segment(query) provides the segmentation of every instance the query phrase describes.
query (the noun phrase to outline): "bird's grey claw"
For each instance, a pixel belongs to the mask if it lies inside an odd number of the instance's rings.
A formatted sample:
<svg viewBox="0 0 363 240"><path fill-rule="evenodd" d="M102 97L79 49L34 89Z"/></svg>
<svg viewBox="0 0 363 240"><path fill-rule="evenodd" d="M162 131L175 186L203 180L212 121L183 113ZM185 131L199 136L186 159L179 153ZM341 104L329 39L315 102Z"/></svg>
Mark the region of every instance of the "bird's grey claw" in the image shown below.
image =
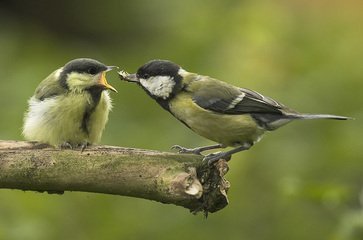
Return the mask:
<svg viewBox="0 0 363 240"><path fill-rule="evenodd" d="M80 145L81 147L81 153L83 153L83 152L90 144L87 142L85 142Z"/></svg>
<svg viewBox="0 0 363 240"><path fill-rule="evenodd" d="M207 155L203 158L203 162L207 162L209 164L207 165L212 165L216 162L221 159L223 159L227 161L229 161L231 159L231 155L226 155L225 152L219 152L215 153L212 153Z"/></svg>
<svg viewBox="0 0 363 240"><path fill-rule="evenodd" d="M63 142L63 143L59 145L60 149L73 149L73 146L68 142Z"/></svg>
<svg viewBox="0 0 363 240"><path fill-rule="evenodd" d="M173 150L177 151L179 153L185 153L187 149L188 148L185 148L179 145L174 145L170 148Z"/></svg>
<svg viewBox="0 0 363 240"><path fill-rule="evenodd" d="M172 150L176 150L179 153L190 154L194 154L201 155L200 151L197 150L199 149L190 149L183 147L179 145L175 145L171 147Z"/></svg>

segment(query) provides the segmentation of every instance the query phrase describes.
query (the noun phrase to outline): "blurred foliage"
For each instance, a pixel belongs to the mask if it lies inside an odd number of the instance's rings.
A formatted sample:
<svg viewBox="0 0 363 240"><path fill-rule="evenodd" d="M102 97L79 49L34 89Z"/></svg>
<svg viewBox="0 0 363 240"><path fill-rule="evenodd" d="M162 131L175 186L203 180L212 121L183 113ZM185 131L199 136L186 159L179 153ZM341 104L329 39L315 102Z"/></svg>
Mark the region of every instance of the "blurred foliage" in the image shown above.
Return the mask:
<svg viewBox="0 0 363 240"><path fill-rule="evenodd" d="M291 107L303 112L321 112L353 116L357 120L348 122L310 121L294 123L268 135L251 150L234 156L228 178L231 182L230 205L225 209L212 215L206 220L200 215L194 216L184 209L139 199L84 193L66 193L61 196L11 190L0 190L0 239L76 239L246 239L250 240L273 239L313 239L350 240L363 239L363 206L358 197L363 186L362 101L363 77L363 2L358 0L337 1L319 0L238 1L234 0L207 1L195 0L174 1L160 0L106 1L66 0L54 2L43 0L35 1L8 0L0 2L0 70L1 76L0 99L1 114L0 123L0 139L22 139L21 132L22 120L27 101L40 81L51 72L73 58L91 57L111 65L117 65L129 72L135 71L142 63L154 58L169 59L178 63L188 70L215 77L239 86L251 88L273 97ZM108 74L108 80L119 90L119 94L110 93L114 100L114 108L102 140L106 144L162 150L169 150L170 145L179 144L192 147L210 143L190 131L163 110L136 86L119 81L114 71Z"/></svg>

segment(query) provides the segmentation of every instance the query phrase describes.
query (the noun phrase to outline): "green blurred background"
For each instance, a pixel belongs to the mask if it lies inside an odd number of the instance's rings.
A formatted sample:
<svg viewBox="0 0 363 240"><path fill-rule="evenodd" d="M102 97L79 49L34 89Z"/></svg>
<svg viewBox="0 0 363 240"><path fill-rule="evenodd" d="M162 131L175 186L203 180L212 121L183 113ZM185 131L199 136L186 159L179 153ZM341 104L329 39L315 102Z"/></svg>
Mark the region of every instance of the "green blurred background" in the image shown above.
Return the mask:
<svg viewBox="0 0 363 240"><path fill-rule="evenodd" d="M0 2L0 72L1 76L0 99L1 114L0 123L0 139L22 139L21 132L23 114L27 106L27 100L41 80L54 70L73 58L91 57L110 65L117 65L131 73L148 60L158 58L175 61L188 70L215 77L236 85L256 90L302 112L331 113L356 117L355 121L340 122L319 120L293 123L267 136L251 150L234 156L227 177L231 183L229 206L205 219L200 215L194 216L182 208L139 199L98 194L68 192L61 196L11 190L0 190L0 239L76 239L237 239L258 240L265 239L354 240L363 239L363 145L362 141L363 41L363 2L358 0L334 1L323 0L309 1L300 0L252 1L222 0L218 1L184 0L180 1L160 0L106 1L66 0L53 2L44 0L34 1L7 0ZM169 151L170 146L177 144L192 147L211 143L190 131L161 108L136 86L119 81L116 72L108 73L108 81L119 90L118 94L111 93L115 105L101 143L115 145Z"/></svg>

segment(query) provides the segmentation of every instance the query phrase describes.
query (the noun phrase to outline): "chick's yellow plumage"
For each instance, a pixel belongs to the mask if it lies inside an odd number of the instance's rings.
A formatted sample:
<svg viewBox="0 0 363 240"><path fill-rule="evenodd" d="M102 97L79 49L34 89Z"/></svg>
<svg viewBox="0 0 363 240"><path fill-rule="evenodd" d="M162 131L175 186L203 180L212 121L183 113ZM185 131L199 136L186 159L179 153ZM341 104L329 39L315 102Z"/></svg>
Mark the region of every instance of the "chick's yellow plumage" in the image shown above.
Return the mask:
<svg viewBox="0 0 363 240"><path fill-rule="evenodd" d="M38 141L56 146L63 145L73 146L98 143L108 119L108 115L111 108L111 98L106 90L109 89L116 91L112 86L108 84L105 78L105 73L112 68L92 59L83 58L70 61L63 67L55 71L39 84L34 94L29 101L29 107L24 119L23 134L27 140Z"/></svg>

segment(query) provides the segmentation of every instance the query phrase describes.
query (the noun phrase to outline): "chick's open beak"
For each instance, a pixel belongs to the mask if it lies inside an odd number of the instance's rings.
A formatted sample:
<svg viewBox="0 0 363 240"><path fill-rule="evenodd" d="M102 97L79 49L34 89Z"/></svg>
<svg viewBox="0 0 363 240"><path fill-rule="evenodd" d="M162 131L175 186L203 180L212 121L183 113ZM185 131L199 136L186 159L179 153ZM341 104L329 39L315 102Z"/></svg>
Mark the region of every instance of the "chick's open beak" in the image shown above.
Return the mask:
<svg viewBox="0 0 363 240"><path fill-rule="evenodd" d="M120 79L125 81L137 83L139 82L138 78L137 78L136 74L128 74L128 73L124 71L119 71L121 72L118 72Z"/></svg>
<svg viewBox="0 0 363 240"><path fill-rule="evenodd" d="M109 89L117 93L117 90L107 82L106 77L106 72L112 70L112 67L111 69L107 69L107 70L102 72L99 80L99 84L103 86L107 89Z"/></svg>

